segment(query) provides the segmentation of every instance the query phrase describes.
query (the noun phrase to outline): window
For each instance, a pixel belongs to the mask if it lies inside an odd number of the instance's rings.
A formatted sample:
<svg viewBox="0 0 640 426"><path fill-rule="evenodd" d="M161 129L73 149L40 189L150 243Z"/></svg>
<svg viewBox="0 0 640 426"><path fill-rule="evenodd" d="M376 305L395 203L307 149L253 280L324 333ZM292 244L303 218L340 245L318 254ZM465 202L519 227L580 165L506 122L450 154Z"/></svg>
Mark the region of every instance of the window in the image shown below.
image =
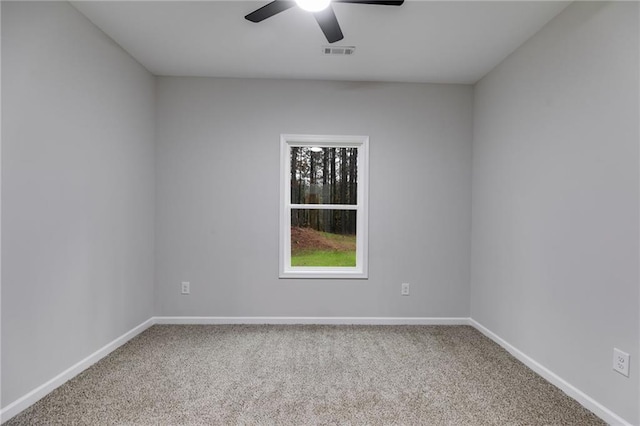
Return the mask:
<svg viewBox="0 0 640 426"><path fill-rule="evenodd" d="M367 278L368 136L357 136L281 135L281 195L280 218L280 278Z"/></svg>

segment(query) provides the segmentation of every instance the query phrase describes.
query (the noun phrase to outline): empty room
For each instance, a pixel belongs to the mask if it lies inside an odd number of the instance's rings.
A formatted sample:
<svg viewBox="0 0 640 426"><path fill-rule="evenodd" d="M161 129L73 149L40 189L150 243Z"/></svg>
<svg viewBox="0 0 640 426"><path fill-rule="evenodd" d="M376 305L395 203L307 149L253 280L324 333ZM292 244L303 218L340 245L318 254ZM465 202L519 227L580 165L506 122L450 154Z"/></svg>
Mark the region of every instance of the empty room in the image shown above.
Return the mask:
<svg viewBox="0 0 640 426"><path fill-rule="evenodd" d="M0 422L4 425L602 425L640 425L640 4L633 1L408 1L382 0L168 1L1 1Z"/></svg>

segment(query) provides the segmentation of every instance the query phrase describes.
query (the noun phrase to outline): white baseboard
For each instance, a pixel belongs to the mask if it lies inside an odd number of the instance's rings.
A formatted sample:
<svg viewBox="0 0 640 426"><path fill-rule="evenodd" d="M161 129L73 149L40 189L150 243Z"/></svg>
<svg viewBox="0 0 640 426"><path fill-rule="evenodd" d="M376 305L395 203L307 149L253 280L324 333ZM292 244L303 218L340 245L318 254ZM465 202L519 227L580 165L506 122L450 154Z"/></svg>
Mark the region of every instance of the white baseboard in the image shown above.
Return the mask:
<svg viewBox="0 0 640 426"><path fill-rule="evenodd" d="M595 414L610 425L632 426L631 424L574 386L515 347L470 317L469 324L502 347L524 364L538 374Z"/></svg>
<svg viewBox="0 0 640 426"><path fill-rule="evenodd" d="M74 377L109 354L122 345L154 324L153 318L150 319L137 326L72 366L48 381L44 383L5 407L0 412L0 423L8 420L13 417L39 400L55 389Z"/></svg>
<svg viewBox="0 0 640 426"><path fill-rule="evenodd" d="M155 324L198 324L202 325L209 324L311 324L334 325L469 325L469 318L455 318L403 317L273 317L269 316L261 317L223 317L193 316L189 317L185 316L160 317L154 317Z"/></svg>

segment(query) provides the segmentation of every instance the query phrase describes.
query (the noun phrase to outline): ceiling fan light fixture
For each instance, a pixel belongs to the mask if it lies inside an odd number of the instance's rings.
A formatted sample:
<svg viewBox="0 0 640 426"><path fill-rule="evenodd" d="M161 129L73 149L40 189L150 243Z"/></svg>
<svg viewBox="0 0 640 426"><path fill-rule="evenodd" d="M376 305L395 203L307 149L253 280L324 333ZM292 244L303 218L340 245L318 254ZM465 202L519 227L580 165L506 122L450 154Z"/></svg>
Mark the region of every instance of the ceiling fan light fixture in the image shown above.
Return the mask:
<svg viewBox="0 0 640 426"><path fill-rule="evenodd" d="M298 6L303 9L307 11L313 12L317 12L323 10L329 6L331 0L295 0Z"/></svg>

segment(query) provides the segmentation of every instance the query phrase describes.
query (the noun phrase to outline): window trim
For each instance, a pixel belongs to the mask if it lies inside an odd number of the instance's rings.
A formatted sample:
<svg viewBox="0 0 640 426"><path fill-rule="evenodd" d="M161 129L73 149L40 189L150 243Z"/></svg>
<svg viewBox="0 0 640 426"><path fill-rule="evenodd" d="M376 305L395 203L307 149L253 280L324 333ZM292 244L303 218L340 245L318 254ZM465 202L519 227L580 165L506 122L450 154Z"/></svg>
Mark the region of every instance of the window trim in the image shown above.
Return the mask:
<svg viewBox="0 0 640 426"><path fill-rule="evenodd" d="M368 169L369 161L369 136L341 135L316 135L294 134L281 134L280 154L281 158L280 171L280 223L279 278L305 278L368 279L368 184L369 176ZM305 204L291 204L290 163L290 147L309 147L317 146L335 148L358 148L358 181L357 205ZM292 267L290 258L291 250L291 208L298 208L356 210L356 267Z"/></svg>

